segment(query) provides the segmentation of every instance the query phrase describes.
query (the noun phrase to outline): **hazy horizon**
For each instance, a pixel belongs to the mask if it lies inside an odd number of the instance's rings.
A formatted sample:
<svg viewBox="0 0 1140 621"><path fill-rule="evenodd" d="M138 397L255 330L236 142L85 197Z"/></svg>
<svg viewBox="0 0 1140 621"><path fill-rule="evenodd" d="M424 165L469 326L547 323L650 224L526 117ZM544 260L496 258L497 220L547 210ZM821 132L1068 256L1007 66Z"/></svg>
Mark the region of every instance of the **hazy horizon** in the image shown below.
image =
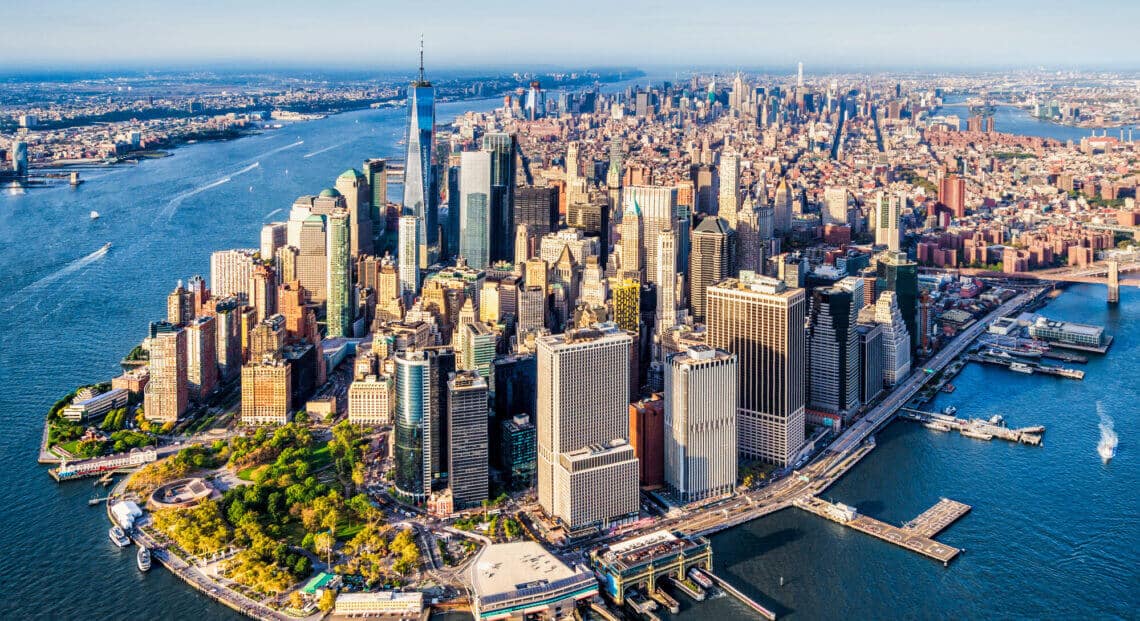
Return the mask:
<svg viewBox="0 0 1140 621"><path fill-rule="evenodd" d="M446 0L425 6L402 3L392 6L349 0L329 6L295 0L245 2L233 6L220 0L156 5L137 0L92 4L69 0L44 0L8 7L10 27L0 39L0 69L13 71L200 68L207 67L366 69L377 71L409 71L416 66L420 33L424 35L428 70L449 70L636 66L646 70L685 67L793 69L801 60L807 69L882 71L1012 70L1044 67L1053 70L1137 69L1140 65L1131 28L1140 23L1140 4L1095 0L1078 5L1058 0L943 1L923 0L883 0L873 6L826 0L808 4L765 6L734 0L717 4L635 0L624 3L583 0L559 11L542 4L489 0L476 4ZM1106 24L1123 24L1118 36L1105 36Z"/></svg>

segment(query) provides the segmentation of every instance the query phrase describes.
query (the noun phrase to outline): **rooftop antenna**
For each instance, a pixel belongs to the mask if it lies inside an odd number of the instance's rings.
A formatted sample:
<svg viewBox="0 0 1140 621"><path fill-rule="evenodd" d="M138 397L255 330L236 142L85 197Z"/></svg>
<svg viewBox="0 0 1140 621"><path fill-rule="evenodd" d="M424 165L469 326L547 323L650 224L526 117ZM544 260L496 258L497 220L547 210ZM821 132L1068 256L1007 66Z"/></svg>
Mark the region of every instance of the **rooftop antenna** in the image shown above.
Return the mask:
<svg viewBox="0 0 1140 621"><path fill-rule="evenodd" d="M419 82L425 82L424 69L424 65L423 58L424 52L423 35L421 32L420 41L420 50L419 54L420 58L419 69Z"/></svg>

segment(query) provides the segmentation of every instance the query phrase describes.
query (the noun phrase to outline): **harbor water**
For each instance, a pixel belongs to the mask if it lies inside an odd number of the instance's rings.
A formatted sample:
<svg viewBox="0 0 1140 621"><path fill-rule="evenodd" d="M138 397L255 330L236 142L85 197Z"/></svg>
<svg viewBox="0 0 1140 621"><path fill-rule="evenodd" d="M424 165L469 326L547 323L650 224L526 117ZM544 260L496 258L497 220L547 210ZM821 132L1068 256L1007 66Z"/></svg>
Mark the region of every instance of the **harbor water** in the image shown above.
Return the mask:
<svg viewBox="0 0 1140 621"><path fill-rule="evenodd" d="M211 250L256 246L261 223L285 217L293 198L331 185L339 173L369 157L399 157L403 110L356 111L232 141L185 146L168 158L84 173L86 184L0 194L0 306L5 318L0 336L0 463L6 476L0 491L0 567L7 592L0 600L0 619L236 619L239 615L213 602L160 569L143 574L136 569L133 549L119 550L107 542L104 512L86 506L94 490L88 481L57 485L35 461L45 412L52 402L79 384L105 380L117 372L117 362L145 333L147 322L165 317L165 297L177 279L207 273ZM939 397L936 406L957 405L960 416L1004 415L1013 425L1047 425L1044 448L978 441L900 421L878 435L879 448L827 494L872 516L897 524L912 518L944 496L974 505L974 510L938 538L968 551L948 568L891 545L791 509L714 537L717 572L786 618L1127 618L1135 614L1140 514L1136 376L1140 376L1140 289L1123 288L1119 307L1106 307L1104 287L1076 286L1045 309L1049 316L1104 324L1117 339L1107 356L1092 356L1083 383L970 365L956 381L958 391ZM681 618L748 618L744 609L725 597L694 605L682 598ZM1104 464L1096 453L1103 415L1111 417L1120 443L1115 459ZM439 105L439 118L500 104L493 99Z"/></svg>

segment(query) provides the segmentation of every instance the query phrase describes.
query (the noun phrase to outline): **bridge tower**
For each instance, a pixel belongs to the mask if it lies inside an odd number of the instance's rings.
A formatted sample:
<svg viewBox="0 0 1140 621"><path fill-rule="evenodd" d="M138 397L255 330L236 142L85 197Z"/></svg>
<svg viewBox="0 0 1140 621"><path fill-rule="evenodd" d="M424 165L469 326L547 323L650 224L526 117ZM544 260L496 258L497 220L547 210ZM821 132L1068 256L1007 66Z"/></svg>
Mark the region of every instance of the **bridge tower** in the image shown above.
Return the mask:
<svg viewBox="0 0 1140 621"><path fill-rule="evenodd" d="M1111 259L1108 263L1108 268L1107 275L1108 283L1107 302L1111 304L1115 304L1119 302L1119 261Z"/></svg>

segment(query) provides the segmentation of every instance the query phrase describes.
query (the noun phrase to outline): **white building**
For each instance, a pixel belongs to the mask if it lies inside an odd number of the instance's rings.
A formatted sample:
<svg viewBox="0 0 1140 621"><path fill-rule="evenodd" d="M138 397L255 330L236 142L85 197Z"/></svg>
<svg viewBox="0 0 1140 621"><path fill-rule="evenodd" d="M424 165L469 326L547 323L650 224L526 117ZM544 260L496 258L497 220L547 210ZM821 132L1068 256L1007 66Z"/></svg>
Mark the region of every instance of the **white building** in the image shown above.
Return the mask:
<svg viewBox="0 0 1140 621"><path fill-rule="evenodd" d="M234 249L214 252L211 256L211 278L210 285L211 293L214 297L222 298L234 295L242 295L249 301L249 286L253 271L254 257L258 253L258 249Z"/></svg>
<svg viewBox="0 0 1140 621"><path fill-rule="evenodd" d="M737 356L705 346L696 346L669 358L665 376L664 434L665 438L664 469L666 486L684 503L733 492L737 478L736 427Z"/></svg>
<svg viewBox="0 0 1140 621"><path fill-rule="evenodd" d="M910 344L910 336L898 306L894 291L887 290L881 293L875 306L875 322L883 326L883 379L886 386L894 386L908 375L911 369Z"/></svg>
<svg viewBox="0 0 1140 621"><path fill-rule="evenodd" d="M351 383L348 390L348 419L351 423L369 426L383 426L391 423L394 406L394 387L392 378L388 375L368 375Z"/></svg>

